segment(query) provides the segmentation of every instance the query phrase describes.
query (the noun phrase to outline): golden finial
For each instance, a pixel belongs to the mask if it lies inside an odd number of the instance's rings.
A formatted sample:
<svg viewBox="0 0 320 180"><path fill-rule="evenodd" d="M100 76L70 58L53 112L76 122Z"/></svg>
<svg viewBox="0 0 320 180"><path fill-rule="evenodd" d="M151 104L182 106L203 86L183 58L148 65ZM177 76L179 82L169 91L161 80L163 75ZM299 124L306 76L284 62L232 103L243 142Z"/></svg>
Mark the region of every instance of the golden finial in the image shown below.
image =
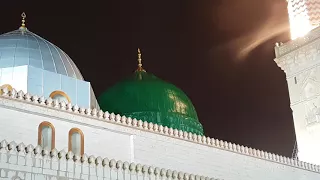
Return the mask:
<svg viewBox="0 0 320 180"><path fill-rule="evenodd" d="M141 53L140 48L138 48L137 52L138 50L138 67L137 71L144 71L144 72L146 71L142 68L142 64Z"/></svg>
<svg viewBox="0 0 320 180"><path fill-rule="evenodd" d="M22 19L22 23L21 27L24 28L25 28L25 20L27 16L26 15L24 11L21 15Z"/></svg>

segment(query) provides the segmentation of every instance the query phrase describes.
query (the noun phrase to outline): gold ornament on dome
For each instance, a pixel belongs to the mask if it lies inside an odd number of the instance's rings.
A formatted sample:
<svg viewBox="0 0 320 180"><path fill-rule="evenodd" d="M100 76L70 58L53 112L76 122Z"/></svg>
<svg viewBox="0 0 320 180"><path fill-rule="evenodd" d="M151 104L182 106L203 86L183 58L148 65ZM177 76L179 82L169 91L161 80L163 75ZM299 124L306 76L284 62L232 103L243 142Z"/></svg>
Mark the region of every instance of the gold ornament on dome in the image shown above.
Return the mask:
<svg viewBox="0 0 320 180"><path fill-rule="evenodd" d="M143 68L142 65L142 61L140 48L138 48L137 52L138 50L138 69L135 71L146 72Z"/></svg>
<svg viewBox="0 0 320 180"><path fill-rule="evenodd" d="M26 15L24 11L21 15L22 19L22 22L21 27L24 28L27 26L25 24L26 20L25 20L27 16Z"/></svg>

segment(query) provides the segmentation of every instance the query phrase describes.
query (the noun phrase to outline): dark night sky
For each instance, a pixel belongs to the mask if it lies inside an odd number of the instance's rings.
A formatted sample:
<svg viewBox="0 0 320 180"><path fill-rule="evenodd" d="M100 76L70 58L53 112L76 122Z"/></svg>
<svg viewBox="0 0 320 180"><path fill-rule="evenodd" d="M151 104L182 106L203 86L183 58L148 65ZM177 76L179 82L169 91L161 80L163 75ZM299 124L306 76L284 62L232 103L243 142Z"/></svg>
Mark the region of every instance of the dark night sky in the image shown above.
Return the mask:
<svg viewBox="0 0 320 180"><path fill-rule="evenodd" d="M137 46L142 49L143 64L146 70L180 87L192 100L197 110L199 118L204 127L207 136L213 137L280 154L290 157L295 139L294 130L285 75L277 66L274 61L274 43L281 41L285 42L289 40L286 0L170 0L152 1L148 0L124 1L85 1L88 3L66 4L69 2L47 1L51 4L22 1L5 1L1 3L0 19L1 23L0 34L17 29L20 25L20 15L23 10L27 13L27 26L30 30L55 44L65 51L76 63L86 80L91 82L97 96L104 90L134 71L137 65L136 56Z"/></svg>

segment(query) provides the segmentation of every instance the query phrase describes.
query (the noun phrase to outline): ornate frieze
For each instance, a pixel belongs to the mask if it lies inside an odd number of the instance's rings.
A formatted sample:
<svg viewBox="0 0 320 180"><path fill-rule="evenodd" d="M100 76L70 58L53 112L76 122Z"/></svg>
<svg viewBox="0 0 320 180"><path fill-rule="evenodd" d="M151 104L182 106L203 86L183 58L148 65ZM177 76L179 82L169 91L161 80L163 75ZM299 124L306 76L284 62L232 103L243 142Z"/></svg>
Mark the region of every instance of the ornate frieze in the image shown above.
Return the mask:
<svg viewBox="0 0 320 180"><path fill-rule="evenodd" d="M320 33L320 29L319 27L311 31L306 35L303 37L284 43L276 43L275 52L276 50L276 56L277 58L285 55L299 48L315 41L319 41Z"/></svg>
<svg viewBox="0 0 320 180"><path fill-rule="evenodd" d="M301 47L295 51L289 53L283 56L279 57L276 58L275 61L280 68L286 73L287 77L291 77L291 76L301 72L302 70L316 66L320 61L320 40L316 42L319 43L319 47L314 44L307 45L303 47Z"/></svg>

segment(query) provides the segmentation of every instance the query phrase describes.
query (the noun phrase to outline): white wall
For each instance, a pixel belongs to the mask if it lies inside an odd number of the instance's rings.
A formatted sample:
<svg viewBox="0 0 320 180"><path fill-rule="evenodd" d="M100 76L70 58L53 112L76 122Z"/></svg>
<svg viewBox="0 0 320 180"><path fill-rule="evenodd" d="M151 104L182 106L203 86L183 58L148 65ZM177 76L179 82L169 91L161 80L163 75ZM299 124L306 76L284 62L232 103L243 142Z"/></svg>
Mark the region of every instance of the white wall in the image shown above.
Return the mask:
<svg viewBox="0 0 320 180"><path fill-rule="evenodd" d="M320 150L320 126L319 121L311 124L308 124L305 119L305 114L309 112L307 112L304 104L307 103L306 101L305 103L303 103L292 106L295 127L297 140L298 148L299 151L298 154L299 159L308 162L316 164L320 164L320 158L319 154ZM320 104L316 103L316 105L320 105Z"/></svg>
<svg viewBox="0 0 320 180"><path fill-rule="evenodd" d="M27 90L27 82L28 66L16 66L18 67L0 68L0 86L5 84L9 84L14 88L25 91Z"/></svg>
<svg viewBox="0 0 320 180"><path fill-rule="evenodd" d="M23 142L26 144L37 144L37 130L38 124L45 120L51 122L56 127L57 148L62 149L67 146L67 138L68 130L73 127L77 127L84 131L85 139L85 153L89 155L114 158L119 160L138 163L186 172L190 174L199 174L203 176L214 177L227 180L238 179L257 179L261 180L268 179L288 179L295 180L306 179L311 180L320 178L319 167L305 163L293 160L269 153L239 146L229 143L191 134L161 128L150 123L141 123L125 118L121 118L110 116L106 113L87 112L82 115L71 110L61 110L62 105L56 108L34 102L23 101L1 96L0 102L0 122L5 132L1 132L0 139L6 139L9 141ZM108 119L98 117L104 116Z"/></svg>
<svg viewBox="0 0 320 180"><path fill-rule="evenodd" d="M5 141L1 141L0 146L0 179L23 180L61 180L65 179L72 180L79 180L77 179L90 180L156 180L160 179L165 180L201 180L214 180L213 178L190 175L186 173L162 169L145 165L131 163L119 161L112 159L97 157L89 156L91 157L83 156L84 157L74 156L71 152L67 153L63 150L59 152L53 149L50 153L47 151L41 151L41 147L38 146L34 148L32 145L25 146L24 144L12 142L9 144Z"/></svg>
<svg viewBox="0 0 320 180"><path fill-rule="evenodd" d="M18 112L15 110L0 108L0 127L5 127L0 130L0 139L5 139L18 142L22 142L26 144L32 144L37 145L38 141L38 127L41 122L46 121L50 122L55 128L55 149L63 149L68 152L68 136L69 130L73 128L77 128L81 129L84 135L84 149L85 153L92 155L98 155L104 157L112 157L124 161L131 161L131 156L130 151L131 143L130 134L119 132L114 132L104 128L100 127L92 126L88 124L84 124L80 121L76 123L72 123L67 119L59 119L45 116L41 116L24 112Z"/></svg>
<svg viewBox="0 0 320 180"><path fill-rule="evenodd" d="M320 158L319 154L320 150L320 75L320 28L317 28L305 37L284 44L275 48L277 57L275 60L279 66L286 74L291 106L293 113L294 124L298 148L298 156L300 160L316 164L320 164Z"/></svg>
<svg viewBox="0 0 320 180"><path fill-rule="evenodd" d="M192 172L199 174L202 174L225 179L256 179L263 180L264 178L269 179L301 179L305 178L309 179L316 178L320 178L320 174L309 174L308 172L288 166L252 157L216 148L200 145L190 142L182 141L177 139L162 137L157 137L157 135L151 134L145 134L136 137L134 145L135 147L135 162L147 164L156 164L157 166L175 169L179 171Z"/></svg>
<svg viewBox="0 0 320 180"><path fill-rule="evenodd" d="M320 66L314 66L314 67L300 71L292 76L289 76L287 80L288 84L291 104L291 108L293 112L293 116L295 129L298 148L299 152L298 155L300 160L316 164L320 164L320 156L318 155L320 151L320 145L319 141L320 137L320 96Z"/></svg>

